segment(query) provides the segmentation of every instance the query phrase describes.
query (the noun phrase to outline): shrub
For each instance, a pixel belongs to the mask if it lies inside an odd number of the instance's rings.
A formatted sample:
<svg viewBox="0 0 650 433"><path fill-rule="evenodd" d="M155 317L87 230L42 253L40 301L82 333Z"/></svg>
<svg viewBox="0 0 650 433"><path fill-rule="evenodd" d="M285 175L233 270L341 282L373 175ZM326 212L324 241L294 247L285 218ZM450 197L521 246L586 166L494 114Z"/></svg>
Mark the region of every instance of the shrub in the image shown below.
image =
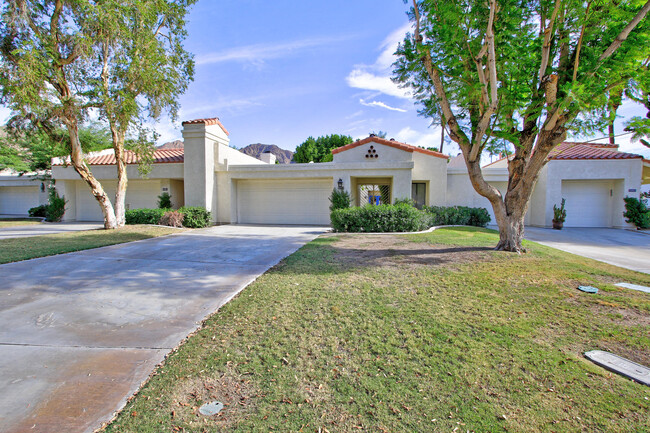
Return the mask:
<svg viewBox="0 0 650 433"><path fill-rule="evenodd" d="M559 208L554 204L553 208L554 216L553 221L557 223L563 223L566 219L566 214L565 203L566 201L563 197L561 201L561 205Z"/></svg>
<svg viewBox="0 0 650 433"><path fill-rule="evenodd" d="M160 220L158 224L174 227L183 227L184 214L178 211L166 211Z"/></svg>
<svg viewBox="0 0 650 433"><path fill-rule="evenodd" d="M209 211L202 207L181 207L178 211L184 215L184 219L183 226L190 228L202 228L211 225L211 215Z"/></svg>
<svg viewBox="0 0 650 433"><path fill-rule="evenodd" d="M330 206L329 208L331 212L338 209L342 209L349 208L351 200L350 194L347 191L334 188L330 196Z"/></svg>
<svg viewBox="0 0 650 433"><path fill-rule="evenodd" d="M626 211L623 215L628 223L632 223L639 229L645 229L650 228L650 209L647 208L644 201L631 197L624 197Z"/></svg>
<svg viewBox="0 0 650 433"><path fill-rule="evenodd" d="M407 198L404 198L400 199L396 199L394 203L396 205L406 205L410 206L415 207L415 202L413 199Z"/></svg>
<svg viewBox="0 0 650 433"><path fill-rule="evenodd" d="M30 217L41 217L46 218L47 214L48 205L41 205L28 209L28 213Z"/></svg>
<svg viewBox="0 0 650 433"><path fill-rule="evenodd" d="M162 194L158 196L158 208L161 209L168 209L172 208L171 196L168 192L163 192Z"/></svg>
<svg viewBox="0 0 650 433"><path fill-rule="evenodd" d="M339 232L402 232L419 231L428 228L431 222L430 216L425 213L409 205L401 204L399 205L385 205L356 207L334 210L331 214L331 221L334 231Z"/></svg>
<svg viewBox="0 0 650 433"><path fill-rule="evenodd" d="M57 192L55 188L49 188L49 202L47 206L46 216L46 220L52 222L60 222L65 212L65 208L66 202L65 197L60 197Z"/></svg>
<svg viewBox="0 0 650 433"><path fill-rule="evenodd" d="M126 224L159 224L161 219L167 211L166 209L130 209L125 212L125 220Z"/></svg>
<svg viewBox="0 0 650 433"><path fill-rule="evenodd" d="M491 219L488 212L485 208L473 208L462 206L453 206L449 207L437 206L425 206L423 209L432 216L433 221L432 225L469 225L481 227L485 227L489 223Z"/></svg>

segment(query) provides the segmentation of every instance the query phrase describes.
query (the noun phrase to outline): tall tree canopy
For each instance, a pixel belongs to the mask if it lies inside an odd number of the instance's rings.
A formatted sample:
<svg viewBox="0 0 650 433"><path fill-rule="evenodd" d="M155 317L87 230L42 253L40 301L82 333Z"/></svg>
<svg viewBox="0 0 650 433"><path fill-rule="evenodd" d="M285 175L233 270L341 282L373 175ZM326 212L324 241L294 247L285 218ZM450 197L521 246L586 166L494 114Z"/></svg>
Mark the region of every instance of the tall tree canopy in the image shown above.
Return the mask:
<svg viewBox="0 0 650 433"><path fill-rule="evenodd" d="M147 116L156 119L166 110L175 117L177 96L184 91L193 74L193 57L183 49L185 19L189 8L196 0L108 0L100 1L78 0L8 0L3 6L0 27L0 82L2 99L14 112L37 128L46 123L64 127L68 131L71 164L88 185L101 206L106 229L123 225L124 201L127 180L124 159L125 138L129 132L142 138L139 142L148 143L142 123ZM90 110L96 110L109 124L117 161L118 185L114 208L103 188L84 162L78 127L88 118ZM56 128L44 128L50 132Z"/></svg>
<svg viewBox="0 0 650 433"><path fill-rule="evenodd" d="M491 201L500 231L500 240L497 249L520 252L524 228L523 220L540 171L547 162L550 151L565 139L568 131L583 132L602 130L608 123L610 94L625 86L635 87L638 82L647 82L650 57L650 21L645 19L650 9L650 2L635 0L624 1L532 0L463 0L452 2L433 0L414 0L409 14L414 30L398 48L393 80L412 90L421 107L420 113L444 125L451 139L458 144L463 154L474 190ZM505 197L485 180L481 172L480 159L482 152L501 140L513 144L514 152L508 163L509 181Z"/></svg>
<svg viewBox="0 0 650 433"><path fill-rule="evenodd" d="M293 159L296 163L323 162L327 162L332 161L332 155L331 151L336 148L352 143L354 141L351 136L346 135L332 134L333 135L321 136L315 139L310 136L296 148Z"/></svg>

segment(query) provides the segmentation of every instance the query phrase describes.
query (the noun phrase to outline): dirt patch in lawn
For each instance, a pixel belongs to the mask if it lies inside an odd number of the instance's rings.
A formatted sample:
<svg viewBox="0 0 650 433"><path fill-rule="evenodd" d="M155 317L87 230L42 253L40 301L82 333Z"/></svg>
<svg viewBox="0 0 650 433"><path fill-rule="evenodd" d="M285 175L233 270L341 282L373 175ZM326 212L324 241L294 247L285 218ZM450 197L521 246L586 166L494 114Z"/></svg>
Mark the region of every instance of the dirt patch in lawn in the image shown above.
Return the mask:
<svg viewBox="0 0 650 433"><path fill-rule="evenodd" d="M185 379L178 384L174 393L172 402L173 406L170 413L173 424L180 426L206 427L209 431L220 431L230 429L250 413L254 411L256 398L259 395L248 376L239 374L232 366L226 366L226 371L208 377L204 376ZM199 406L214 401L218 401L224 404L224 408L215 416L205 416L199 413Z"/></svg>
<svg viewBox="0 0 650 433"><path fill-rule="evenodd" d="M420 266L449 266L453 269L454 265L487 260L494 251L491 247L471 247L440 245L418 242L412 242L398 235L348 235L332 234L327 237L337 237L337 242L332 245L335 260L340 263L347 263L349 267L368 267L372 266L385 267Z"/></svg>

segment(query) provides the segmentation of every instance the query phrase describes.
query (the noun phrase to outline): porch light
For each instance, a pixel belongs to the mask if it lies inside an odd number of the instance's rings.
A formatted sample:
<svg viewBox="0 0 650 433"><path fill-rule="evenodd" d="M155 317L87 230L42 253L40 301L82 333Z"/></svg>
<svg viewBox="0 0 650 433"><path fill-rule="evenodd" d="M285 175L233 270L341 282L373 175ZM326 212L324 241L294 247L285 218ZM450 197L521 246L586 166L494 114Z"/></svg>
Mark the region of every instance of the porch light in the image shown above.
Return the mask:
<svg viewBox="0 0 650 433"><path fill-rule="evenodd" d="M340 178L338 181L338 189L342 191L343 189L343 180Z"/></svg>

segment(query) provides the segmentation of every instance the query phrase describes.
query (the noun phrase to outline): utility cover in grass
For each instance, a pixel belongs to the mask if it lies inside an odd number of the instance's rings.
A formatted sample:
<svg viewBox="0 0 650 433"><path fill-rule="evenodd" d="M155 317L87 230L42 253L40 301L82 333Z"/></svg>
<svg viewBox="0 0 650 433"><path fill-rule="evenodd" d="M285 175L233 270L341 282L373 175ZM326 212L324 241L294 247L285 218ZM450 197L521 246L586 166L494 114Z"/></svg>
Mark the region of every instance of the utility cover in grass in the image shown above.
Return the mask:
<svg viewBox="0 0 650 433"><path fill-rule="evenodd" d="M598 293L598 288L597 288L590 286L580 286L579 285L578 290L584 291L583 292L595 294Z"/></svg>
<svg viewBox="0 0 650 433"><path fill-rule="evenodd" d="M622 282L614 285L621 287L639 291L650 293L650 287L649 287Z"/></svg>
<svg viewBox="0 0 650 433"><path fill-rule="evenodd" d="M208 403L207 403L203 405L199 408L199 412L203 415L208 416L212 416L218 414L224 407L223 403L216 401Z"/></svg>
<svg viewBox="0 0 650 433"><path fill-rule="evenodd" d="M598 365L616 373L632 379L644 385L650 386L650 368L605 351L598 350L595 350L584 353L585 357Z"/></svg>

